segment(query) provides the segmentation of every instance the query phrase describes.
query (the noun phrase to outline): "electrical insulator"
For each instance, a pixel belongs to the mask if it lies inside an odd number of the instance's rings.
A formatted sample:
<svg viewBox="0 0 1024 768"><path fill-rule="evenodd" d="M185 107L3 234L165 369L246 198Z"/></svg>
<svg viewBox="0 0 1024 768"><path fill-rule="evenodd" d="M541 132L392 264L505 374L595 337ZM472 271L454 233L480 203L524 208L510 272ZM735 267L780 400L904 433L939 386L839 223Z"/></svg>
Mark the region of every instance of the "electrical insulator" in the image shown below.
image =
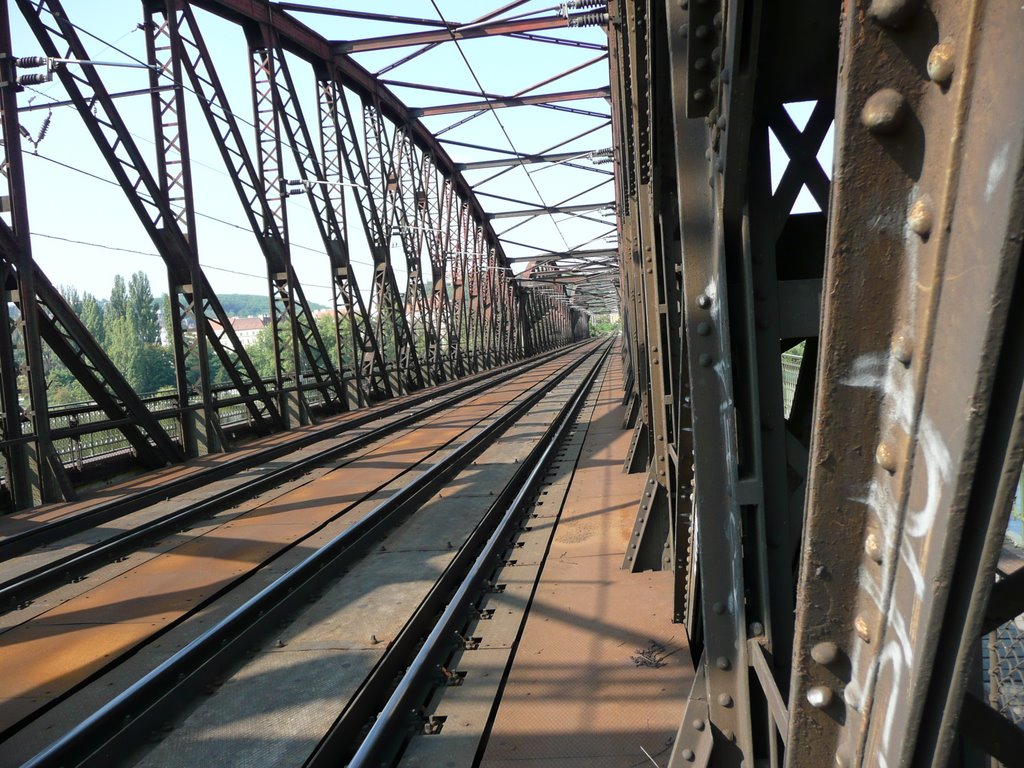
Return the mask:
<svg viewBox="0 0 1024 768"><path fill-rule="evenodd" d="M48 64L48 58L41 56L32 56L28 57L15 58L15 65L19 68L31 68L45 66Z"/></svg>
<svg viewBox="0 0 1024 768"><path fill-rule="evenodd" d="M570 17L568 26L572 28L579 28L593 26L603 26L609 22L609 14L605 12L591 12Z"/></svg>
<svg viewBox="0 0 1024 768"><path fill-rule="evenodd" d="M37 85L46 83L52 81L52 73L45 73L21 75L17 77L17 83L20 85Z"/></svg>

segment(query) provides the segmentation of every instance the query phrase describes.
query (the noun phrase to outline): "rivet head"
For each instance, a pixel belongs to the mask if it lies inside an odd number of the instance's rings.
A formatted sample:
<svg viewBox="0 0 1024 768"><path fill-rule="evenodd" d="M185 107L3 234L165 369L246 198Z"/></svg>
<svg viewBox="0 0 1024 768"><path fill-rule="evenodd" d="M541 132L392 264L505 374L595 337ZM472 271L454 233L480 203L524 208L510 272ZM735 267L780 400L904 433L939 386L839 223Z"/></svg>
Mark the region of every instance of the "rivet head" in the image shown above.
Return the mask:
<svg viewBox="0 0 1024 768"><path fill-rule="evenodd" d="M896 454L894 446L888 442L883 442L878 445L876 449L875 456L876 463L883 469L891 474L895 473L897 466Z"/></svg>
<svg viewBox="0 0 1024 768"><path fill-rule="evenodd" d="M699 718L692 721L692 726L695 730L699 731L703 731L706 726L705 720Z"/></svg>
<svg viewBox="0 0 1024 768"><path fill-rule="evenodd" d="M823 665L828 665L834 662L838 655L838 647L834 642L828 641L815 644L811 650L811 657L817 663Z"/></svg>
<svg viewBox="0 0 1024 768"><path fill-rule="evenodd" d="M711 325L706 321L702 321L697 325L697 330L698 334L702 336L706 336L710 335L711 331Z"/></svg>
<svg viewBox="0 0 1024 768"><path fill-rule="evenodd" d="M843 700L849 707L857 711L860 711L862 703L857 690L852 684L845 687L843 693Z"/></svg>
<svg viewBox="0 0 1024 768"><path fill-rule="evenodd" d="M694 67L695 71L702 72L708 68L709 62L707 58L698 58L694 63Z"/></svg>
<svg viewBox="0 0 1024 768"><path fill-rule="evenodd" d="M716 661L716 666L721 670L727 670L731 667L729 660L723 656L719 656Z"/></svg>
<svg viewBox="0 0 1024 768"><path fill-rule="evenodd" d="M764 627L762 623L758 622L752 622L748 627L748 632L749 636L754 637L761 637L764 633Z"/></svg>
<svg viewBox="0 0 1024 768"><path fill-rule="evenodd" d="M705 294L700 294L697 299L697 303L699 307L706 309L710 307L712 302L711 298Z"/></svg>
<svg viewBox="0 0 1024 768"><path fill-rule="evenodd" d="M883 559L883 548L881 540L877 532L872 531L866 535L864 548L866 553L874 563L882 564Z"/></svg>
<svg viewBox="0 0 1024 768"><path fill-rule="evenodd" d="M907 108L906 101L902 94L891 88L886 88L878 91L868 98L861 112L861 121L866 128L873 133L880 134L886 134L896 131L902 124L906 118Z"/></svg>
<svg viewBox="0 0 1024 768"><path fill-rule="evenodd" d="M710 367L713 361L711 355L704 353L699 356L699 362L700 366L705 367Z"/></svg>
<svg viewBox="0 0 1024 768"><path fill-rule="evenodd" d="M854 623L855 630L858 636L865 642L870 642L870 631L866 619L862 616L856 616Z"/></svg>
<svg viewBox="0 0 1024 768"><path fill-rule="evenodd" d="M926 67L929 78L934 82L940 85L946 85L952 77L954 69L954 46L947 41L934 46L928 57Z"/></svg>
<svg viewBox="0 0 1024 768"><path fill-rule="evenodd" d="M720 615L725 613L725 604L721 602L715 602L712 606L713 613Z"/></svg>
<svg viewBox="0 0 1024 768"><path fill-rule="evenodd" d="M830 688L823 686L813 686L807 692L806 697L808 702L814 707L818 709L824 709L830 704L833 698L833 692Z"/></svg>
<svg viewBox="0 0 1024 768"><path fill-rule="evenodd" d="M913 345L909 337L904 334L899 334L894 337L891 346L891 350L894 357L905 366L909 365L912 359L913 349Z"/></svg>
<svg viewBox="0 0 1024 768"><path fill-rule="evenodd" d="M693 97L695 101L700 102L706 101L708 97L708 93L706 89L702 88L698 88L694 93Z"/></svg>
<svg viewBox="0 0 1024 768"><path fill-rule="evenodd" d="M897 28L903 25L919 8L920 0L872 0L868 14L877 22L888 27Z"/></svg>
<svg viewBox="0 0 1024 768"><path fill-rule="evenodd" d="M695 754L693 750L689 749L684 749L680 754L685 761L689 762L693 762L695 758Z"/></svg>
<svg viewBox="0 0 1024 768"><path fill-rule="evenodd" d="M697 39L705 39L711 34L711 30L709 26L705 25L702 25L697 27L695 31L695 35Z"/></svg>
<svg viewBox="0 0 1024 768"><path fill-rule="evenodd" d="M930 196L924 195L913 203L908 214L908 224L912 232L925 239L930 235L934 224L933 205Z"/></svg>
<svg viewBox="0 0 1024 768"><path fill-rule="evenodd" d="M718 701L720 705L727 708L732 706L733 702L733 698L728 693L723 693L718 696Z"/></svg>

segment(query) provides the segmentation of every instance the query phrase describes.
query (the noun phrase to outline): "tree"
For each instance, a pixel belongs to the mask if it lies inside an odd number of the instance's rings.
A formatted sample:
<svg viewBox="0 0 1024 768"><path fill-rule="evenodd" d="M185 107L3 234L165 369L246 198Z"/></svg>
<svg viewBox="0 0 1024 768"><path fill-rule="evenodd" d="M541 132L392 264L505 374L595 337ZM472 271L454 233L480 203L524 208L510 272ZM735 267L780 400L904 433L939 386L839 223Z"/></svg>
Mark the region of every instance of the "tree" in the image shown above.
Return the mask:
<svg viewBox="0 0 1024 768"><path fill-rule="evenodd" d="M104 327L104 313L102 308L95 296L87 292L83 294L81 301L81 307L78 313L82 322L96 341L102 346L105 340Z"/></svg>
<svg viewBox="0 0 1024 768"><path fill-rule="evenodd" d="M255 339L246 349L250 359L262 378L274 378L276 371L274 348L274 341L273 324L268 324L259 331ZM286 350L290 349L290 330L286 326L282 331L282 342Z"/></svg>
<svg viewBox="0 0 1024 768"><path fill-rule="evenodd" d="M147 276L139 270L131 276L128 284L126 302L126 315L139 341L143 344L157 344L160 339L160 332L157 308Z"/></svg>
<svg viewBox="0 0 1024 768"><path fill-rule="evenodd" d="M59 292L77 316L81 314L82 304L82 299L79 294L77 289L73 286L65 286L63 285L59 287Z"/></svg>
<svg viewBox="0 0 1024 768"><path fill-rule="evenodd" d="M124 279L121 275L116 275L105 313L111 320L127 316L127 304L128 298L126 285Z"/></svg>
<svg viewBox="0 0 1024 768"><path fill-rule="evenodd" d="M135 388L136 370L138 366L140 347L125 316L116 316L110 309L108 304L105 321L106 349L110 359L130 384Z"/></svg>

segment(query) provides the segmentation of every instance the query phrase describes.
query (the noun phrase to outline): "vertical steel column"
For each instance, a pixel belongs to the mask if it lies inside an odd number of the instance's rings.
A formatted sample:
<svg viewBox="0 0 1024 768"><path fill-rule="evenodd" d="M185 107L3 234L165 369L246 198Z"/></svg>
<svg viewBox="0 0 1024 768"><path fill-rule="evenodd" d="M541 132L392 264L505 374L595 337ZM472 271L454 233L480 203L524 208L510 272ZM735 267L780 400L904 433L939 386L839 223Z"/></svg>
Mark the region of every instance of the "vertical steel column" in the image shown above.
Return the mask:
<svg viewBox="0 0 1024 768"><path fill-rule="evenodd" d="M173 213L175 222L192 247L186 254L191 281L185 285L179 284L168 269L168 286L171 317L165 319L174 354L177 402L182 446L189 457L224 450L218 416L212 393L206 337L206 317L195 308L202 306L201 283L198 279L197 238L183 81L178 15L173 0L165 4L153 1L144 3L147 60L150 65L151 100L157 153L157 178L167 206ZM194 384L187 379L190 368L198 371L198 381ZM197 387L200 403L195 409L191 404L191 396ZM164 81L174 84L166 89Z"/></svg>
<svg viewBox="0 0 1024 768"><path fill-rule="evenodd" d="M424 382L408 320L391 261L391 245L395 223L396 200L399 194L399 175L384 119L377 105L363 102L363 131L365 151L365 179L369 193L359 198L366 206L364 220L368 224L375 264L374 290L370 306L371 316L376 306L379 327L386 327L393 344L396 369L395 380L400 391L410 391L422 387Z"/></svg>
<svg viewBox="0 0 1024 768"><path fill-rule="evenodd" d="M272 31L262 25L258 31L252 31L249 48L253 110L255 121L258 178L263 186L259 192L270 208L264 212L261 231L278 233L283 248L274 263L268 263L268 293L270 302L276 381L281 412L288 427L309 421L309 412L301 387L301 365L299 361L298 340L299 333L289 279L291 270L288 243L286 196L276 82L278 66Z"/></svg>
<svg viewBox="0 0 1024 768"><path fill-rule="evenodd" d="M854 2L843 17L836 125L837 142L817 410L829 413L814 432L800 579L787 765L832 763L919 766L959 764L958 739L969 740L1009 765L1021 761L1022 732L968 691L1024 447L1024 279L1024 131L1024 91L1004 66L1024 48L1024 18L1017 3L933 1L926 5L907 4L900 15L885 13L879 3Z"/></svg>
<svg viewBox="0 0 1024 768"><path fill-rule="evenodd" d="M7 474L14 504L19 509L39 503L73 498L73 491L54 450L50 434L45 375L34 280L35 267L32 256L15 80L17 74L12 54L8 8L5 3L0 12L0 52L5 56L0 97L6 165L5 170L11 225L17 249L13 259L16 276L7 267L4 286L4 316L8 317L9 298L18 309L18 320L6 322L2 348L5 440L12 441L4 452L7 463ZM28 407L23 409L19 401L19 373L15 368L12 334L22 339L24 356L24 373L27 378ZM29 439L25 439L24 425L28 426Z"/></svg>
<svg viewBox="0 0 1024 768"><path fill-rule="evenodd" d="M331 184L324 184L318 190L310 189L308 195L318 214L317 219L323 241L331 259L333 287L336 295L342 297L349 322L352 342L354 374L361 404L390 395L393 391L388 380L384 356L350 262L346 225L346 196L343 189L331 190ZM338 109L345 98L343 86L336 80L325 76L318 81L322 170L312 155L302 166L306 173L314 173L318 179L322 174L326 182L336 179L341 183L354 184L359 183L350 173L347 183L343 181L342 167L352 167L345 159L352 147L346 147L346 132L342 130L341 121L344 108Z"/></svg>

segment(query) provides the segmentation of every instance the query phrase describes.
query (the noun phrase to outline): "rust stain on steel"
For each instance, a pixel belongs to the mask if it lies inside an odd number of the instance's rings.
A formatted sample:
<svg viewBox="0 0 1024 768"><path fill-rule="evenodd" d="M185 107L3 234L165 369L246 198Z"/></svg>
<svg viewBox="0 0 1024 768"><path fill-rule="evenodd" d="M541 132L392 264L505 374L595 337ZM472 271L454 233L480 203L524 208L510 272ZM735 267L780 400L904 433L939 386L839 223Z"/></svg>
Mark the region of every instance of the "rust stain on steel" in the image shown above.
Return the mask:
<svg viewBox="0 0 1024 768"><path fill-rule="evenodd" d="M190 613L195 607L259 566L287 546L399 475L405 469L427 458L526 389L532 388L566 364L558 359L511 380L493 390L453 407L454 412L437 414L422 425L314 481L263 504L252 503L253 509L225 524L86 592L37 617L0 635L0 675L8 698L0 700L0 731L8 729L40 705L61 696L139 644Z"/></svg>
<svg viewBox="0 0 1024 768"><path fill-rule="evenodd" d="M667 760L666 744L673 737L693 674L681 626L672 623L672 572L631 573L619 567L629 541L635 509L645 482L644 474L625 475L620 470L631 436L622 430L621 369L613 362L599 397L569 493L570 502L563 508L481 765L487 768L563 765L584 757L588 766L639 766L645 759L641 746L663 763ZM653 648L660 650L656 665L638 667L631 657Z"/></svg>

